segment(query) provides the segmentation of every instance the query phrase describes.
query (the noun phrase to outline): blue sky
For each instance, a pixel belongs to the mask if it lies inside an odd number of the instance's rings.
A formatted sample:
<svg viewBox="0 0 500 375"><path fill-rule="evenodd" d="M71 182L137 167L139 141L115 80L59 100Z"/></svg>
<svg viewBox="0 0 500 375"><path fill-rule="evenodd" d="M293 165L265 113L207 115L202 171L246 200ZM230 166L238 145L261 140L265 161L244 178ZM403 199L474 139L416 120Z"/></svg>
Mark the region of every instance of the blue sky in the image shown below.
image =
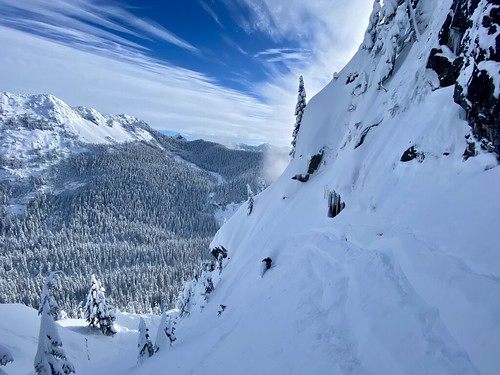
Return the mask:
<svg viewBox="0 0 500 375"><path fill-rule="evenodd" d="M300 0L182 0L176 1L140 0L0 0L0 43L3 49L0 59L0 90L23 94L38 93L51 93L69 104L93 107L104 113L127 113L141 118L157 129L177 131L192 138L202 138L224 143L244 142L257 144L263 142L285 145L289 143L294 121L293 114L297 94L298 76L303 74L309 99L331 79L333 71L339 71L357 49L366 27L372 0Z"/></svg>

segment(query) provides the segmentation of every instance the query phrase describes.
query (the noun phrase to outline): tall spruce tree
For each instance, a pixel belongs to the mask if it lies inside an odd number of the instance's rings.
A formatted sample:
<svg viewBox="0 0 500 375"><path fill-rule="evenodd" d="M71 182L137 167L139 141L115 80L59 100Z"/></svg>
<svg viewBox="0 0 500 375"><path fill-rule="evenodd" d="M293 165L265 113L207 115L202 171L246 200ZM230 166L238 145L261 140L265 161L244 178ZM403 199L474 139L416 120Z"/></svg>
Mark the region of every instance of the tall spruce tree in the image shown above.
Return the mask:
<svg viewBox="0 0 500 375"><path fill-rule="evenodd" d="M54 284L54 279L61 272L52 272L46 279L42 292L39 314L41 318L38 342L38 347L34 362L34 367L36 374L43 375L61 375L75 373L75 369L73 365L67 358L65 352L62 347L62 341L58 332L57 326L54 320L54 306L58 307L51 294Z"/></svg>
<svg viewBox="0 0 500 375"><path fill-rule="evenodd" d="M107 335L112 335L116 333L113 323L115 320L115 316L106 302L106 299L104 294L105 290L95 275L91 275L91 287L88 294L86 303L84 310L85 317L90 326L99 327L102 332Z"/></svg>
<svg viewBox="0 0 500 375"><path fill-rule="evenodd" d="M303 78L302 74L299 78L298 96L297 103L295 109L294 115L296 116L296 120L294 128L292 135L292 149L290 154L293 158L295 154L295 148L297 140L298 133L301 125L302 118L306 105L307 105L306 100L306 93Z"/></svg>

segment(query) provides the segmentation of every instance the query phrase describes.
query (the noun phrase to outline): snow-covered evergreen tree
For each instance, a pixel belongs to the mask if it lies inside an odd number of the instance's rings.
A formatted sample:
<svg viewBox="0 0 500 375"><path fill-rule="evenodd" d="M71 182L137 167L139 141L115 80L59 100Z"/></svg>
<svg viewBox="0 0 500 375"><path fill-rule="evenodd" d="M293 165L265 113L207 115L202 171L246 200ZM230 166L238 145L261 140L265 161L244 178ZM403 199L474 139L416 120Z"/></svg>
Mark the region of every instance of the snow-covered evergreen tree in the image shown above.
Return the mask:
<svg viewBox="0 0 500 375"><path fill-rule="evenodd" d="M155 352L155 349L149 337L149 331L143 318L141 316L139 326L139 333L138 346L139 350L138 359L138 363L142 362L144 358L147 358L153 356Z"/></svg>
<svg viewBox="0 0 500 375"><path fill-rule="evenodd" d="M1 344L0 345L0 366L4 366L9 363L14 361L14 359L8 348ZM0 372L1 374L1 369Z"/></svg>
<svg viewBox="0 0 500 375"><path fill-rule="evenodd" d="M171 346L176 340L175 331L175 326L176 322L174 318L165 310L162 315L162 319L158 328L155 344L155 349L159 350L168 346L167 345Z"/></svg>
<svg viewBox="0 0 500 375"><path fill-rule="evenodd" d="M104 294L105 290L95 275L91 275L91 287L88 294L86 303L84 310L85 317L90 326L99 327L102 332L107 335L112 335L116 333L113 323L115 320L115 316L106 302L106 299Z"/></svg>
<svg viewBox="0 0 500 375"><path fill-rule="evenodd" d="M420 33L418 28L418 24L413 6L412 1L413 0L406 0L409 18L410 18L412 28L414 35L415 40L418 41L420 38Z"/></svg>
<svg viewBox="0 0 500 375"><path fill-rule="evenodd" d="M306 100L306 93L304 85L303 77L302 74L299 78L298 96L297 103L295 109L294 115L296 116L296 120L292 136L292 149L290 154L293 158L295 154L295 148L297 140L298 133L301 125L302 118L306 105L307 105Z"/></svg>
<svg viewBox="0 0 500 375"><path fill-rule="evenodd" d="M371 22L362 47L368 48L371 45L370 40L370 35L376 39L371 48L371 56L374 58L381 53L380 62L375 72L376 81L381 86L384 81L392 75L395 61L403 48L410 39L409 36L412 31L417 38L418 32L410 21L410 16L413 16L413 8L408 9L409 5L403 1L393 0L384 1L377 19L376 12L377 6L375 3L372 15L373 21L380 20L374 29Z"/></svg>
<svg viewBox="0 0 500 375"><path fill-rule="evenodd" d="M41 314L46 304L48 306L49 312L54 320L58 320L60 313L58 304L55 300L52 295L52 291L56 289L57 285L56 284L56 280L57 276L64 275L64 273L60 271L54 271L47 276L42 289L41 300L38 311L39 316Z"/></svg>
<svg viewBox="0 0 500 375"><path fill-rule="evenodd" d="M194 286L197 280L193 279L195 280L185 282L183 289L180 295L177 303L177 307L179 311L179 318L184 318L190 314L194 296Z"/></svg>
<svg viewBox="0 0 500 375"><path fill-rule="evenodd" d="M54 278L57 273L52 272L47 278L42 292L41 305L39 311L41 318L38 342L38 347L34 362L34 367L36 374L43 375L60 375L74 373L75 369L73 365L68 359L62 347L62 341L59 335L57 327L53 317L53 303L51 303L50 289L47 285L53 285Z"/></svg>
<svg viewBox="0 0 500 375"><path fill-rule="evenodd" d="M253 194L254 196L252 189L251 190L250 185L247 184L247 192L248 198L247 202L248 204L247 211L247 215L249 215L251 214L253 210L254 201Z"/></svg>
<svg viewBox="0 0 500 375"><path fill-rule="evenodd" d="M179 319L189 315L193 311L195 306L198 306L201 311L204 308L209 299L209 295L212 293L220 279L220 271L219 262L211 261L202 262L201 266L201 270L196 273L192 281L185 283L183 291L179 297L178 304L177 304L179 311Z"/></svg>
<svg viewBox="0 0 500 375"><path fill-rule="evenodd" d="M380 4L380 0L374 0L373 9L371 14L369 18L369 24L365 33L364 39L361 47L370 51L373 47L377 37L376 32L378 24L380 20L380 11L381 7Z"/></svg>

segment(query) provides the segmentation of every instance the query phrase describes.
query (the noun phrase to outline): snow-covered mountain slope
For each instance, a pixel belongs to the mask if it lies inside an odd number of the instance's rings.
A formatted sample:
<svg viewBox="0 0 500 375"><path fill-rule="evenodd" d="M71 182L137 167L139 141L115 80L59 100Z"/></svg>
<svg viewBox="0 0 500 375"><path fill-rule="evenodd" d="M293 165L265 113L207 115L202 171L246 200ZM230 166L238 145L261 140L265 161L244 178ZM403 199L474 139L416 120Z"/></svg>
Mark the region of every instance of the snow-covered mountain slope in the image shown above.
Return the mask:
<svg viewBox="0 0 500 375"><path fill-rule="evenodd" d="M148 131L149 127L142 120L126 115L103 115L94 109L83 107L71 107L59 99L51 95L20 95L9 93L0 93L0 113L2 122L23 114L27 120L35 121L30 125L35 128L40 127L43 132L45 125L53 131L65 132L65 136L75 138L84 143L102 144L140 140L152 140L152 136ZM35 120L39 120L38 125Z"/></svg>
<svg viewBox="0 0 500 375"><path fill-rule="evenodd" d="M111 144L142 140L150 142L154 138L148 125L136 118L125 115L103 115L93 109L82 107L71 107L59 99L51 95L20 95L9 93L0 93L0 153L4 160L11 163L13 167L1 171L5 177L24 177L29 174L35 174L54 164L70 153L82 151L86 144Z"/></svg>
<svg viewBox="0 0 500 375"><path fill-rule="evenodd" d="M133 367L136 363L136 349L138 334L137 328L139 324L140 316L132 314L118 313L116 319L115 326L117 333L114 337L104 336L98 330L88 327L83 319L66 319L58 322L57 328L62 340L64 350L71 363L75 366L76 374L120 374L120 367ZM36 310L19 304L0 304L0 311L0 327L1 341L12 356L14 360L5 366L0 367L0 374L18 375L34 374L33 363L37 349L38 334L40 323L40 319ZM152 315L142 315L151 331L154 332L159 323L159 317ZM122 363L117 368L115 361Z"/></svg>
<svg viewBox="0 0 500 375"><path fill-rule="evenodd" d="M454 101L454 85L443 85L437 72L427 68L431 48L439 46L442 28L457 3L450 0L385 1L382 6L376 1L365 43L347 66L307 105L297 139L295 157L280 178L255 198L251 215L244 206L227 222L212 241L212 248L223 246L230 252L220 275L218 269L200 278L198 284L210 278L215 288L209 295L200 284L201 294L190 294L190 313L178 323L176 344L167 353L160 352L131 372L138 374L174 373L183 374L497 374L500 368L500 256L498 226L500 171L496 155L478 148L467 158L473 136L463 108ZM328 199L336 193L346 206L335 218L328 215ZM269 255L276 265L261 278L261 260ZM479 8L498 11L498 7L485 0L473 3ZM317 170L308 170L321 153L322 159ZM490 72L498 72L499 63L492 60ZM471 28L479 27L477 19L471 17ZM462 43L471 43L465 36Z"/></svg>

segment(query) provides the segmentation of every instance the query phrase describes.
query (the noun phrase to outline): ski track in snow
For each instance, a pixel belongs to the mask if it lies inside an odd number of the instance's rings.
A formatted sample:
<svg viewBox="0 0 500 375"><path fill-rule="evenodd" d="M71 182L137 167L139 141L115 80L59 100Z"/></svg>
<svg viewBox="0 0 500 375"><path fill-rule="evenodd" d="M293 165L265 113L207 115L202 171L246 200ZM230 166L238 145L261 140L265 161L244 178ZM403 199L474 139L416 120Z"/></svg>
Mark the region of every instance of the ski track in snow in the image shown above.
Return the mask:
<svg viewBox="0 0 500 375"><path fill-rule="evenodd" d="M322 301L306 315L321 323L320 336L326 341L324 347L331 348L333 361L343 373L371 373L367 369L378 368L377 373L386 371L391 372L395 367L389 366L384 371L385 359L381 362L377 357L378 349L391 343L380 341L385 336L392 337L396 336L398 345L390 348L392 352L407 358L408 351L412 351L416 339L423 348L422 358L414 357L414 363L408 363L406 367L399 367L400 373L449 373L479 373L470 360L464 350L459 347L440 318L438 309L426 303L414 289L390 251L362 249L347 241L342 241L330 233L319 233L329 241L324 243L328 250L312 246L309 251L315 253L310 256L306 274L318 279L320 284L311 289L317 290L317 296L308 296L307 300ZM355 316L355 311L361 312L365 311L371 315ZM354 337L364 338L364 342L356 342ZM311 238L311 242L317 242L316 238ZM398 367L396 360L392 365ZM308 239L301 238L306 244Z"/></svg>

